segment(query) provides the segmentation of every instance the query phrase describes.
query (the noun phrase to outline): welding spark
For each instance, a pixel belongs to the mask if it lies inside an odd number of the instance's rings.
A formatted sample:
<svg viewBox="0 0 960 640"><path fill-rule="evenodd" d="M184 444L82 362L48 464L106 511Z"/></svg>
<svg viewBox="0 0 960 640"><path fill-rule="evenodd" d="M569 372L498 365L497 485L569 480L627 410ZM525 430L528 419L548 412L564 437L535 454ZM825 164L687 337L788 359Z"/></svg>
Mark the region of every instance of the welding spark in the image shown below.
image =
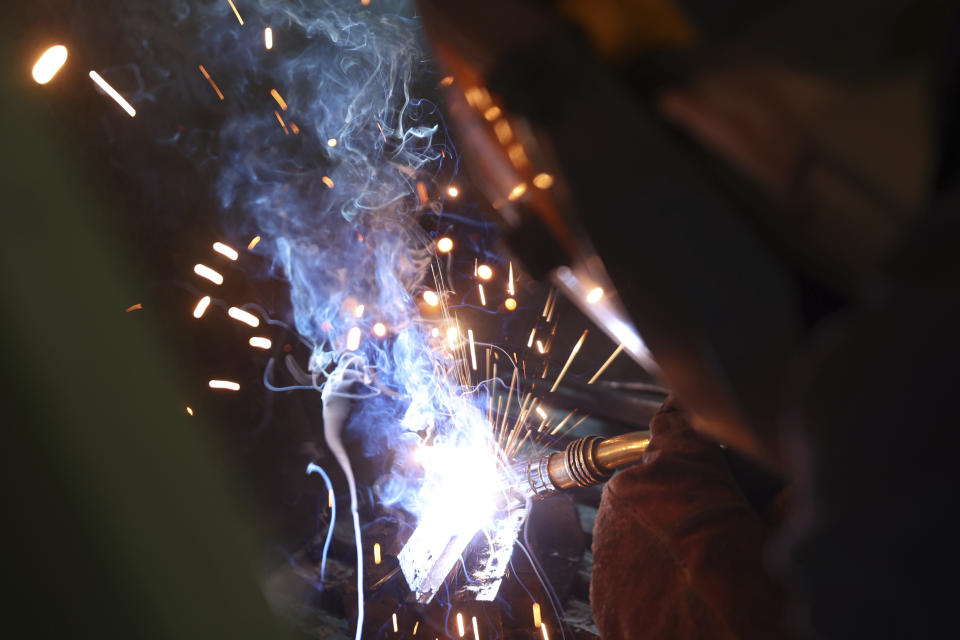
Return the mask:
<svg viewBox="0 0 960 640"><path fill-rule="evenodd" d="M244 22L237 8L232 0L227 0L228 3L233 11L239 22L242 27Z"/></svg>
<svg viewBox="0 0 960 640"><path fill-rule="evenodd" d="M259 326L260 320L254 315L242 309L235 307L230 307L228 310L228 315L232 318L244 323L255 328Z"/></svg>
<svg viewBox="0 0 960 640"><path fill-rule="evenodd" d="M321 180L328 188L333 189L334 187L334 182L332 179L327 176L322 176Z"/></svg>
<svg viewBox="0 0 960 640"><path fill-rule="evenodd" d="M348 331L346 343L346 350L351 351L356 351L359 347L361 340L361 331L359 327L353 327Z"/></svg>
<svg viewBox="0 0 960 640"><path fill-rule="evenodd" d="M462 613L457 612L456 618L459 637L464 637L465 633L464 621Z"/></svg>
<svg viewBox="0 0 960 640"><path fill-rule="evenodd" d="M534 626L536 628L540 628L542 620L541 617L541 608L539 603L534 602L532 606L532 611Z"/></svg>
<svg viewBox="0 0 960 640"><path fill-rule="evenodd" d="M286 136L290 134L285 123L283 119L278 111L274 110L274 113Z"/></svg>
<svg viewBox="0 0 960 640"><path fill-rule="evenodd" d="M393 630L395 634L399 631L397 614L395 613L396 612L392 613L392 620ZM379 564L379 562L376 563Z"/></svg>
<svg viewBox="0 0 960 640"><path fill-rule="evenodd" d="M478 283L478 288L481 305L485 307L486 305L486 300L483 285Z"/></svg>
<svg viewBox="0 0 960 640"><path fill-rule="evenodd" d="M198 319L203 317L204 314L209 306L211 302L211 296L205 296L199 300L195 307L193 311L193 317Z"/></svg>
<svg viewBox="0 0 960 640"><path fill-rule="evenodd" d="M525 183L520 183L513 188L508 196L508 200L514 201L518 199L523 196L526 191L527 187Z"/></svg>
<svg viewBox="0 0 960 640"><path fill-rule="evenodd" d="M477 366L476 351L475 347L473 330L468 328L468 338L470 347L471 361L472 370L477 371Z"/></svg>
<svg viewBox="0 0 960 640"><path fill-rule="evenodd" d="M493 274L492 268L485 264L477 266L477 276L484 280L488 280L492 278Z"/></svg>
<svg viewBox="0 0 960 640"><path fill-rule="evenodd" d="M204 278L212 282L217 285L222 285L224 279L222 275L208 266L201 264L196 264L194 267L194 273L199 276Z"/></svg>
<svg viewBox="0 0 960 640"><path fill-rule="evenodd" d="M542 634L543 640L549 640L549 636L547 630L546 624L542 624L540 627Z"/></svg>
<svg viewBox="0 0 960 640"><path fill-rule="evenodd" d="M434 307L438 306L440 302L440 298L436 292L430 290L426 290L422 295L423 299L429 306Z"/></svg>
<svg viewBox="0 0 960 640"><path fill-rule="evenodd" d="M273 32L272 28L268 26L264 30L264 36L265 47L268 51L273 48Z"/></svg>
<svg viewBox="0 0 960 640"><path fill-rule="evenodd" d="M459 195L459 189L455 186L450 186L447 190L447 194L452 198L457 198Z"/></svg>
<svg viewBox="0 0 960 640"><path fill-rule="evenodd" d="M272 346L272 342L269 338L257 336L254 336L249 339L249 343L252 347L261 349L265 350L269 350Z"/></svg>
<svg viewBox="0 0 960 640"><path fill-rule="evenodd" d="M34 65L32 69L32 74L33 78L38 84L43 85L51 81L58 71L63 67L67 60L68 56L68 51L66 47L62 45L54 45L43 52Z"/></svg>
<svg viewBox="0 0 960 640"><path fill-rule="evenodd" d="M353 315L357 318L361 318L363 316L365 309L365 305L361 304L358 304L354 309Z"/></svg>
<svg viewBox="0 0 960 640"><path fill-rule="evenodd" d="M514 274L512 264L512 260L509 264L508 275L508 280L507 293L511 296L517 295L515 293Z"/></svg>
<svg viewBox="0 0 960 640"><path fill-rule="evenodd" d="M270 89L270 94L274 99L283 111L287 110L288 106L286 102L280 94L275 88Z"/></svg>
<svg viewBox="0 0 960 640"><path fill-rule="evenodd" d="M185 408L186 413L190 416L193 416L194 414L194 410L188 404Z"/></svg>
<svg viewBox="0 0 960 640"><path fill-rule="evenodd" d="M419 620L417 620L414 625L412 633L412 635L416 635L418 630L419 624Z"/></svg>
<svg viewBox="0 0 960 640"><path fill-rule="evenodd" d="M517 307L517 302L513 297L505 299L504 304L505 308L509 311L514 311Z"/></svg>
<svg viewBox="0 0 960 640"><path fill-rule="evenodd" d="M225 99L223 94L215 82L202 64L197 66L202 74L214 90L221 101Z"/></svg>
<svg viewBox="0 0 960 640"><path fill-rule="evenodd" d="M442 237L436 242L437 251L441 253L449 253L453 248L454 244L451 238L447 237Z"/></svg>
<svg viewBox="0 0 960 640"><path fill-rule="evenodd" d="M238 259L239 255L237 251L231 247L223 243L219 242L215 242L212 247L214 251L226 257L231 261L235 261Z"/></svg>
<svg viewBox="0 0 960 640"><path fill-rule="evenodd" d="M91 70L89 73L89 77L133 118L136 114L135 109L110 85L95 71Z"/></svg>
<svg viewBox="0 0 960 640"><path fill-rule="evenodd" d="M545 190L551 187L554 181L553 177L549 174L545 173L540 173L535 176L532 181L535 187L542 190Z"/></svg>
<svg viewBox="0 0 960 640"><path fill-rule="evenodd" d="M546 420L547 419L547 415L546 411L541 407L543 406L537 406L535 412L540 416L542 420Z"/></svg>
<svg viewBox="0 0 960 640"><path fill-rule="evenodd" d="M599 378L615 359L624 349L624 345L620 344L597 371L589 380L587 384L592 384Z"/></svg>
<svg viewBox="0 0 960 640"><path fill-rule="evenodd" d="M582 346L588 333L588 330L584 330L581 336L573 348L570 355L550 390L551 393L555 391L559 386L560 383L567 372L573 360Z"/></svg>
<svg viewBox="0 0 960 640"><path fill-rule="evenodd" d="M474 640L479 640L478 623L476 616L472 616L472 626L474 634Z"/></svg>
<svg viewBox="0 0 960 640"><path fill-rule="evenodd" d="M212 389L219 389L233 391L239 391L240 387L239 383L231 381L213 379L208 382L208 386Z"/></svg>
<svg viewBox="0 0 960 640"><path fill-rule="evenodd" d="M501 116L502 112L500 108L496 106L492 106L484 112L484 118L490 122L497 120Z"/></svg>
<svg viewBox="0 0 960 640"><path fill-rule="evenodd" d="M600 287L596 287L588 292L586 299L587 304L594 304L602 298L604 294L604 290Z"/></svg>
<svg viewBox="0 0 960 640"><path fill-rule="evenodd" d="M447 76L440 80L439 85L443 87L447 87L451 85L454 81L454 77L452 76Z"/></svg>
<svg viewBox="0 0 960 640"><path fill-rule="evenodd" d="M375 565L379 565L382 561L381 554L381 547L380 543L374 543L373 548L373 556ZM396 632L396 618L394 618L394 622L395 630Z"/></svg>
<svg viewBox="0 0 960 640"><path fill-rule="evenodd" d="M387 332L387 328L385 324L381 322L378 322L373 325L372 332L378 337L384 337Z"/></svg>
<svg viewBox="0 0 960 640"><path fill-rule="evenodd" d="M532 348L533 345L536 332L536 327L534 327L531 331L527 344L527 348Z"/></svg>
<svg viewBox="0 0 960 640"><path fill-rule="evenodd" d="M258 235L253 238L248 245L247 248L252 251L257 245L261 240L261 236Z"/></svg>
<svg viewBox="0 0 960 640"><path fill-rule="evenodd" d="M143 309L143 305L140 303L136 303L136 304L129 306L131 307L126 308L125 312L129 313L130 312Z"/></svg>

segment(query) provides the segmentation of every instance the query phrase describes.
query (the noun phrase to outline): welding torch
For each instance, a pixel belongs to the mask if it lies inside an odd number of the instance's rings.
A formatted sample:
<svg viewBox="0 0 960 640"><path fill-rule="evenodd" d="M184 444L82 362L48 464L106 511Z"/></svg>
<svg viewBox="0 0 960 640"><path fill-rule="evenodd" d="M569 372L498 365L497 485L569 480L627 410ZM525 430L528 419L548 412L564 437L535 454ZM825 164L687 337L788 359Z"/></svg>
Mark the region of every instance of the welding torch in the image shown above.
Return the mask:
<svg viewBox="0 0 960 640"><path fill-rule="evenodd" d="M577 439L570 443L561 451L542 455L523 462L513 468L519 480L519 489L525 498L540 499L566 489L598 485L609 479L616 470L641 460L650 442L649 432L637 431L606 439L595 436L588 436Z"/></svg>

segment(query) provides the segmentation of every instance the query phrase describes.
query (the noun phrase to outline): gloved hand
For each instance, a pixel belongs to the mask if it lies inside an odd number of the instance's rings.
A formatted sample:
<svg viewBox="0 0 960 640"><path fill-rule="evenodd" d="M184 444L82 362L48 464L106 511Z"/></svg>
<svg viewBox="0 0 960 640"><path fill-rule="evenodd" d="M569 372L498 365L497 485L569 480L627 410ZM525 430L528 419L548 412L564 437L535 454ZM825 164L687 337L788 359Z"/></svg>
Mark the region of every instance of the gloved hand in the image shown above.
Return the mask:
<svg viewBox="0 0 960 640"><path fill-rule="evenodd" d="M727 468L719 447L696 433L669 399L651 421L652 440L643 464L618 473L605 487L594 530L591 600L596 624L604 640L651 638L784 638L782 591L766 574L762 560L769 526L747 502Z"/></svg>

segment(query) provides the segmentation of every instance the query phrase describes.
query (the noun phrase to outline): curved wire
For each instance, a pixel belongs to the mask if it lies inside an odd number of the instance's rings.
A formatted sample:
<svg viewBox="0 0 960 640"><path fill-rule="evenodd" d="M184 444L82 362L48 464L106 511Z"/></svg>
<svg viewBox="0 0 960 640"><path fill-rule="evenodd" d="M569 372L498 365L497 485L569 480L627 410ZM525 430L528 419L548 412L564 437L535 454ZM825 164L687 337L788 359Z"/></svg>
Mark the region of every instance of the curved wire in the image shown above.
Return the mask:
<svg viewBox="0 0 960 640"><path fill-rule="evenodd" d="M324 580L327 557L332 538L336 516L336 500L330 500L331 514L327 533L322 551L321 564L321 582ZM306 471L308 475L315 472L321 476L328 490L328 495L333 496L333 485L328 475L320 466L310 461L307 466Z"/></svg>

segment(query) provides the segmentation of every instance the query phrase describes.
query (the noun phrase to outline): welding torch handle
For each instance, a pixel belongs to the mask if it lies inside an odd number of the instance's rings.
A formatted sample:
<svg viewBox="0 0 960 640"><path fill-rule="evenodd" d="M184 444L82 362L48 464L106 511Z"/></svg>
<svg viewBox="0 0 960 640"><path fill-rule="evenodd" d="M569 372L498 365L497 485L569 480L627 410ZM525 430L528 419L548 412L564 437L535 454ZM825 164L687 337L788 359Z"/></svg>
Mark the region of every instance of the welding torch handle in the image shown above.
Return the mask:
<svg viewBox="0 0 960 640"><path fill-rule="evenodd" d="M640 461L650 441L648 432L633 432L605 440L595 436L587 436L571 442L563 451L545 455L531 460L524 464L522 469L527 497L540 498L561 490L577 487L587 487L603 483L619 468Z"/></svg>

